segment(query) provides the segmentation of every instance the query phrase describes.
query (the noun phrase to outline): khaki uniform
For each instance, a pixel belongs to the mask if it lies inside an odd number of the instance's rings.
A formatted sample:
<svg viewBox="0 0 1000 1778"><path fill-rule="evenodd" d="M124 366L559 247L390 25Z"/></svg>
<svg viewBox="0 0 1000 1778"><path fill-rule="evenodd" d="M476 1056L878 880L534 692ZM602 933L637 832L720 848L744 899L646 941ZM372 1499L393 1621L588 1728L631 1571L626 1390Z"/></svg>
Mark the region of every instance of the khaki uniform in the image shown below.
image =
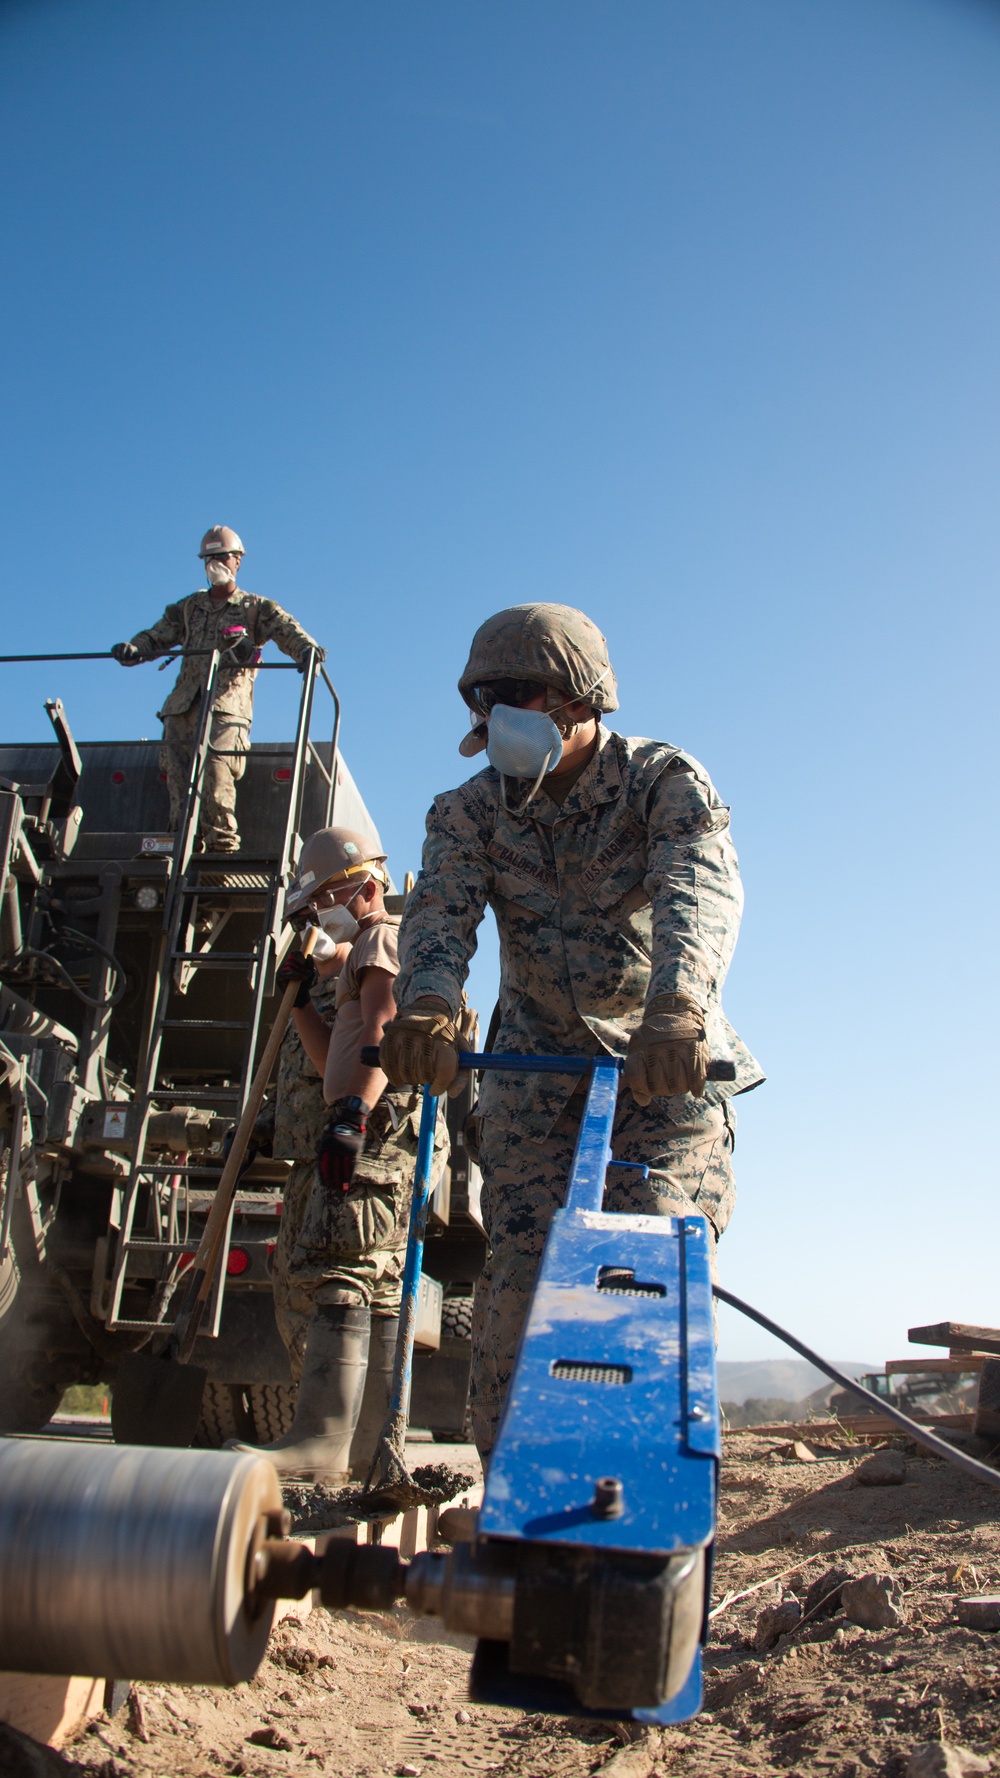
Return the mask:
<svg viewBox="0 0 1000 1778"><path fill-rule="evenodd" d="M397 1000L401 1007L424 995L440 995L456 1016L478 925L488 903L497 917L501 951L500 1023L494 1046L498 1053L623 1055L649 998L665 993L686 994L705 1008L710 1055L735 1060L735 1084L710 1084L702 1101L687 1095L655 1100L644 1112L622 1091L612 1147L616 1158L641 1160L658 1170L646 1187L611 1170L606 1205L668 1215L695 1204L717 1238L729 1220L734 1194L730 1165L733 1125L729 1097L760 1083L761 1070L722 1014L720 995L740 924L742 894L727 810L700 764L676 747L644 739L627 739L600 727L597 751L560 805L541 790L522 815L503 807L500 776L492 767L436 800L428 817L423 867L403 915ZM572 1076L485 1074L480 1099L484 1223L492 1250L475 1295L472 1413L480 1450L490 1450L550 1218L562 1201L584 1098ZM518 811L530 786L508 783L508 801Z"/></svg>
<svg viewBox="0 0 1000 1778"><path fill-rule="evenodd" d="M294 1379L299 1378L309 1321L317 1302L371 1307L374 1314L389 1317L399 1311L421 1108L420 1094L384 1093L369 1118L365 1145L348 1192L329 1192L316 1165L316 1146L329 1116L321 1079L292 1032L297 1049L281 1050L273 1154L296 1161L287 1184L275 1260L275 1303L279 1329L288 1350ZM359 972L374 965L396 974L398 917L388 917L362 931L340 976L319 985L312 997L323 1017L334 1024L345 1008L344 1023L348 1028L360 995ZM439 1176L450 1154L447 1127L442 1106L435 1143L434 1176Z"/></svg>
<svg viewBox="0 0 1000 1778"><path fill-rule="evenodd" d="M205 588L169 607L156 625L133 636L132 644L146 660L175 649L194 650L225 646L224 629L243 625L251 644L259 648L270 639L295 660L315 643L296 621L276 603L236 588L220 605ZM202 795L200 830L209 851L233 851L239 848L239 835L235 816L236 786L245 769L252 713L255 666L235 666L224 659L219 667ZM197 728L201 695L208 668L208 656L196 654L182 660L180 673L159 714L165 727L159 764L166 777L170 803L170 827L175 830L180 822L190 769L191 749Z"/></svg>

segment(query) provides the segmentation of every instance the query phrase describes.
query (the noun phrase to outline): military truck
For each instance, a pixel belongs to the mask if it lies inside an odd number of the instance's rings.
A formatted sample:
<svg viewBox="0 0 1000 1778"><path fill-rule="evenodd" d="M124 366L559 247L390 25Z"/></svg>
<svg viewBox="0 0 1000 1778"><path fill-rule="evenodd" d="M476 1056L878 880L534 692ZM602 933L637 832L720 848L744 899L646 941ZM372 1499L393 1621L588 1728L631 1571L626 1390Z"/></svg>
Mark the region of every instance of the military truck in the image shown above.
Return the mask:
<svg viewBox="0 0 1000 1778"><path fill-rule="evenodd" d="M210 658L183 817L177 833L167 832L167 795L156 742L75 742L60 701L47 701L53 744L0 744L0 1206L0 1433L31 1432L45 1425L71 1383L113 1383L122 1352L162 1345L221 1170L226 1134L239 1118L262 1044L277 1009L274 970L294 937L283 919L283 901L304 836L332 821L377 832L339 749L339 700L315 653L306 661L294 740L252 745L239 792L240 852L214 856L197 850L198 815L219 652ZM209 1372L198 1439L212 1445L232 1436L267 1441L288 1427L295 1391L273 1313L271 1273L287 1162L262 1156L242 1175L228 1234L224 1265L194 1356ZM448 1437L463 1435L468 1388L471 1291L486 1250L478 1213L478 1176L463 1145L462 1126L470 1105L466 1096L451 1102L452 1162L435 1196L425 1253L426 1271L443 1286L440 1345L432 1326L415 1361L410 1421ZM323 739L313 738L315 704L325 692L331 719ZM296 671L284 663L263 662L258 671Z"/></svg>
<svg viewBox="0 0 1000 1778"><path fill-rule="evenodd" d="M967 1372L957 1372L947 1376L937 1373L920 1374L918 1367L913 1372L869 1373L862 1375L858 1381L873 1395L918 1418L975 1412L978 1393L979 1375L974 1367ZM831 1393L827 1410L834 1416L877 1414L878 1408L845 1390Z"/></svg>

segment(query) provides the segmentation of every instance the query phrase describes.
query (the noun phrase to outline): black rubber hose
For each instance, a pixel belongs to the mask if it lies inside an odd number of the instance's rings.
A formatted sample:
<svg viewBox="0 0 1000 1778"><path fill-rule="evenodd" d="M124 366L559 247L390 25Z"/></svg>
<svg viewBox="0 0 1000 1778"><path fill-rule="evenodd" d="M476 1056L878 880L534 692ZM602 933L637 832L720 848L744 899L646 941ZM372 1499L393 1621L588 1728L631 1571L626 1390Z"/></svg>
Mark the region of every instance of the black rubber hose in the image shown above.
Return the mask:
<svg viewBox="0 0 1000 1778"><path fill-rule="evenodd" d="M46 968L53 970L61 977L63 986L75 995L83 1004L98 1010L112 1008L118 1004L126 992L127 984L126 972L114 954L88 935L76 933L73 928L63 927L57 934L57 939L67 937L73 945L82 945L97 951L112 965L117 975L117 985L108 997L100 1000L90 996L83 991L63 964L47 949L24 947L9 961L18 962L33 958L40 960ZM58 983L51 981L42 985L58 987Z"/></svg>
<svg viewBox="0 0 1000 1778"><path fill-rule="evenodd" d="M111 966L117 977L116 985L110 994L103 1000L94 999L82 990L59 959L52 955L51 947L35 954L46 958L47 962L56 968L64 978L66 986L86 1005L99 1010L112 1008L120 1002L127 989L126 971L114 953L102 945L93 937L67 925L57 929L50 920L55 936L53 944L65 938L73 946L94 951L104 958Z"/></svg>
<svg viewBox="0 0 1000 1778"><path fill-rule="evenodd" d="M1000 1488L1000 1472L958 1450L926 1427L847 1376L790 1333L732 1293L717 1285L713 1285L714 1296L758 1324L832 1379L894 1421L911 1437L944 1459L994 1488Z"/></svg>

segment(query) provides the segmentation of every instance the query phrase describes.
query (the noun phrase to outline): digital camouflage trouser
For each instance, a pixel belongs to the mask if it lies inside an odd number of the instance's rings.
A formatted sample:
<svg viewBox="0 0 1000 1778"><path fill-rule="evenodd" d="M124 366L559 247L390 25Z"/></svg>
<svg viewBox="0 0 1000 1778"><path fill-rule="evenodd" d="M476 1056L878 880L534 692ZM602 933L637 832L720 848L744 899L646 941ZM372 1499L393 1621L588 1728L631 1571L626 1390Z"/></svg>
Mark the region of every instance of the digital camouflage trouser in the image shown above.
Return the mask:
<svg viewBox="0 0 1000 1778"><path fill-rule="evenodd" d="M484 1457L492 1448L549 1225L564 1199L585 1099L580 1092L573 1096L546 1138L535 1141L520 1134L513 1122L495 1117L483 1118L479 1142L482 1177L482 1217L490 1249L474 1298L471 1409L476 1444ZM611 1151L616 1159L646 1163L652 1170L647 1181L634 1172L609 1168L605 1210L669 1216L701 1213L709 1219L713 1273L716 1241L730 1219L735 1193L731 1167L735 1114L730 1102L723 1106L677 1097L641 1108L627 1091L618 1098Z"/></svg>
<svg viewBox="0 0 1000 1778"><path fill-rule="evenodd" d="M299 1381L309 1325L317 1303L335 1303L372 1308L377 1315L392 1316L399 1312L412 1180L389 1184L356 1175L349 1192L327 1192L315 1162L296 1162L287 1181L274 1264L274 1296L277 1325L288 1353L294 1381Z"/></svg>
<svg viewBox="0 0 1000 1778"><path fill-rule="evenodd" d="M316 1304L339 1304L370 1308L377 1317L398 1315L417 1151L416 1117L404 1112L395 1095L390 1097L394 1114L401 1120L394 1130L387 1095L370 1115L365 1146L348 1192L327 1190L314 1160L296 1162L286 1181L279 1234L274 1259L274 1294L277 1324L288 1353L294 1380L299 1380L309 1324ZM448 1158L447 1125L441 1116L433 1161L435 1180Z"/></svg>
<svg viewBox="0 0 1000 1778"><path fill-rule="evenodd" d="M293 1379L296 1383L300 1380L306 1335L314 1306L312 1294L297 1283L291 1269L292 1258L316 1171L315 1160L295 1162L285 1182L279 1231L273 1259L273 1292L277 1327L288 1354Z"/></svg>
<svg viewBox="0 0 1000 1778"><path fill-rule="evenodd" d="M212 717L209 750L205 762L199 829L207 851L234 851L239 848L240 838L235 815L236 786L245 771L250 724L248 720L217 711ZM193 743L198 728L199 704L180 715L168 715L163 718L163 740L160 751L160 766L166 778L170 804L169 823L171 831L176 831L180 824L189 778Z"/></svg>

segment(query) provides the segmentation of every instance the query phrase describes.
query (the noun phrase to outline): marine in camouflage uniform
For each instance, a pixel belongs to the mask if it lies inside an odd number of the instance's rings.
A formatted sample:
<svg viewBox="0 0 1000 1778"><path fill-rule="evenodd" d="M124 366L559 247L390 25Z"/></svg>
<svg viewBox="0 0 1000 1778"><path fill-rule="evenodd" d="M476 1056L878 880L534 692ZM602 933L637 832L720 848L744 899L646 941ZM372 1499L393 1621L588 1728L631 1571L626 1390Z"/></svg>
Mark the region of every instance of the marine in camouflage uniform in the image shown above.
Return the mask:
<svg viewBox="0 0 1000 1778"><path fill-rule="evenodd" d="M333 1198L317 1179L316 1150L329 1115L322 1078L306 1053L294 1025L289 1027L282 1044L277 1068L272 1152L275 1158L293 1161L284 1189L280 1227L274 1258L274 1298L277 1325L288 1354L294 1381L299 1379L309 1323L317 1300L370 1306L379 1317L398 1315L419 1124L419 1101L416 1094L385 1094L369 1120L364 1149L349 1193ZM312 1005L330 1027L336 1016L337 977L317 978L311 992ZM448 1159L448 1127L442 1109L435 1151L435 1172L441 1172Z"/></svg>
<svg viewBox="0 0 1000 1778"><path fill-rule="evenodd" d="M270 640L298 663L316 643L288 612L275 602L237 588L234 578L221 598L205 587L165 609L162 619L113 651L126 666L153 659L176 649L187 651L231 650L220 660L202 792L199 831L207 851L235 852L241 843L235 814L236 787L245 770L252 716L255 674L260 649ZM201 697L209 667L209 654L193 652L182 660L178 678L157 715L164 721L160 765L168 784L170 831L179 827L187 789L193 743L197 733ZM240 542L226 527L216 527L203 541L202 552L210 563L220 552L209 545L216 532ZM242 549L232 551L238 567ZM225 632L246 632L237 637Z"/></svg>
<svg viewBox="0 0 1000 1778"><path fill-rule="evenodd" d="M735 1123L731 1097L759 1083L761 1070L722 1014L720 995L741 919L742 893L727 811L700 763L675 745L619 736L598 723L594 753L559 800L489 768L433 802L421 870L403 917L396 999L401 1012L383 1035L382 1064L394 1080L393 1032L419 1003L441 1002L456 1016L479 924L488 905L496 915L502 953L497 1053L625 1055L654 1003L675 996L701 1010L708 1055L734 1058L736 1082L652 1098L645 1106L624 1089L619 1097L612 1147L614 1159L646 1162L650 1177L610 1169L605 1208L652 1214L704 1214L715 1242L726 1226L735 1200L730 1160ZM473 1331L472 1413L477 1444L485 1455L492 1446L549 1223L563 1200L585 1099L584 1087L570 1076L486 1073L479 1102L483 1219L491 1249L476 1291ZM605 710L618 707L603 638L583 615L560 606L517 607L482 627L460 687L515 674Z"/></svg>
<svg viewBox="0 0 1000 1778"><path fill-rule="evenodd" d="M384 1090L367 1116L363 1142L348 1188L332 1191L322 1178L314 1150L312 1174L289 1259L289 1280L294 1289L318 1304L339 1304L370 1309L375 1317L397 1316L399 1309L421 1114L421 1094L411 1088L403 1092ZM396 975L399 917L381 913L376 924L358 936L347 965L337 980L335 1003L340 1020L360 1019L358 968L383 968ZM439 1110L434 1157L435 1183L449 1156L449 1138L443 1105ZM326 1091L330 1095L330 1064L328 1060Z"/></svg>
<svg viewBox="0 0 1000 1778"><path fill-rule="evenodd" d="M394 1007L392 988L398 968L398 918L384 912L385 858L376 839L338 827L312 834L304 845L285 909L288 919L310 918L323 928L315 945L329 972L318 995L313 979L317 966L301 952L291 952L278 969L278 984L298 983L295 1040L286 1042L280 1061L273 1153L293 1158L276 1257L276 1310L298 1389L293 1424L265 1449L280 1471L326 1480L342 1478L350 1467L367 1469L388 1408L419 1131L420 1095L415 1091L385 1092L385 1075L360 1060L365 1044L376 1043ZM442 1115L435 1145L438 1169L448 1160L448 1125ZM332 977L337 946L348 952L339 975Z"/></svg>

